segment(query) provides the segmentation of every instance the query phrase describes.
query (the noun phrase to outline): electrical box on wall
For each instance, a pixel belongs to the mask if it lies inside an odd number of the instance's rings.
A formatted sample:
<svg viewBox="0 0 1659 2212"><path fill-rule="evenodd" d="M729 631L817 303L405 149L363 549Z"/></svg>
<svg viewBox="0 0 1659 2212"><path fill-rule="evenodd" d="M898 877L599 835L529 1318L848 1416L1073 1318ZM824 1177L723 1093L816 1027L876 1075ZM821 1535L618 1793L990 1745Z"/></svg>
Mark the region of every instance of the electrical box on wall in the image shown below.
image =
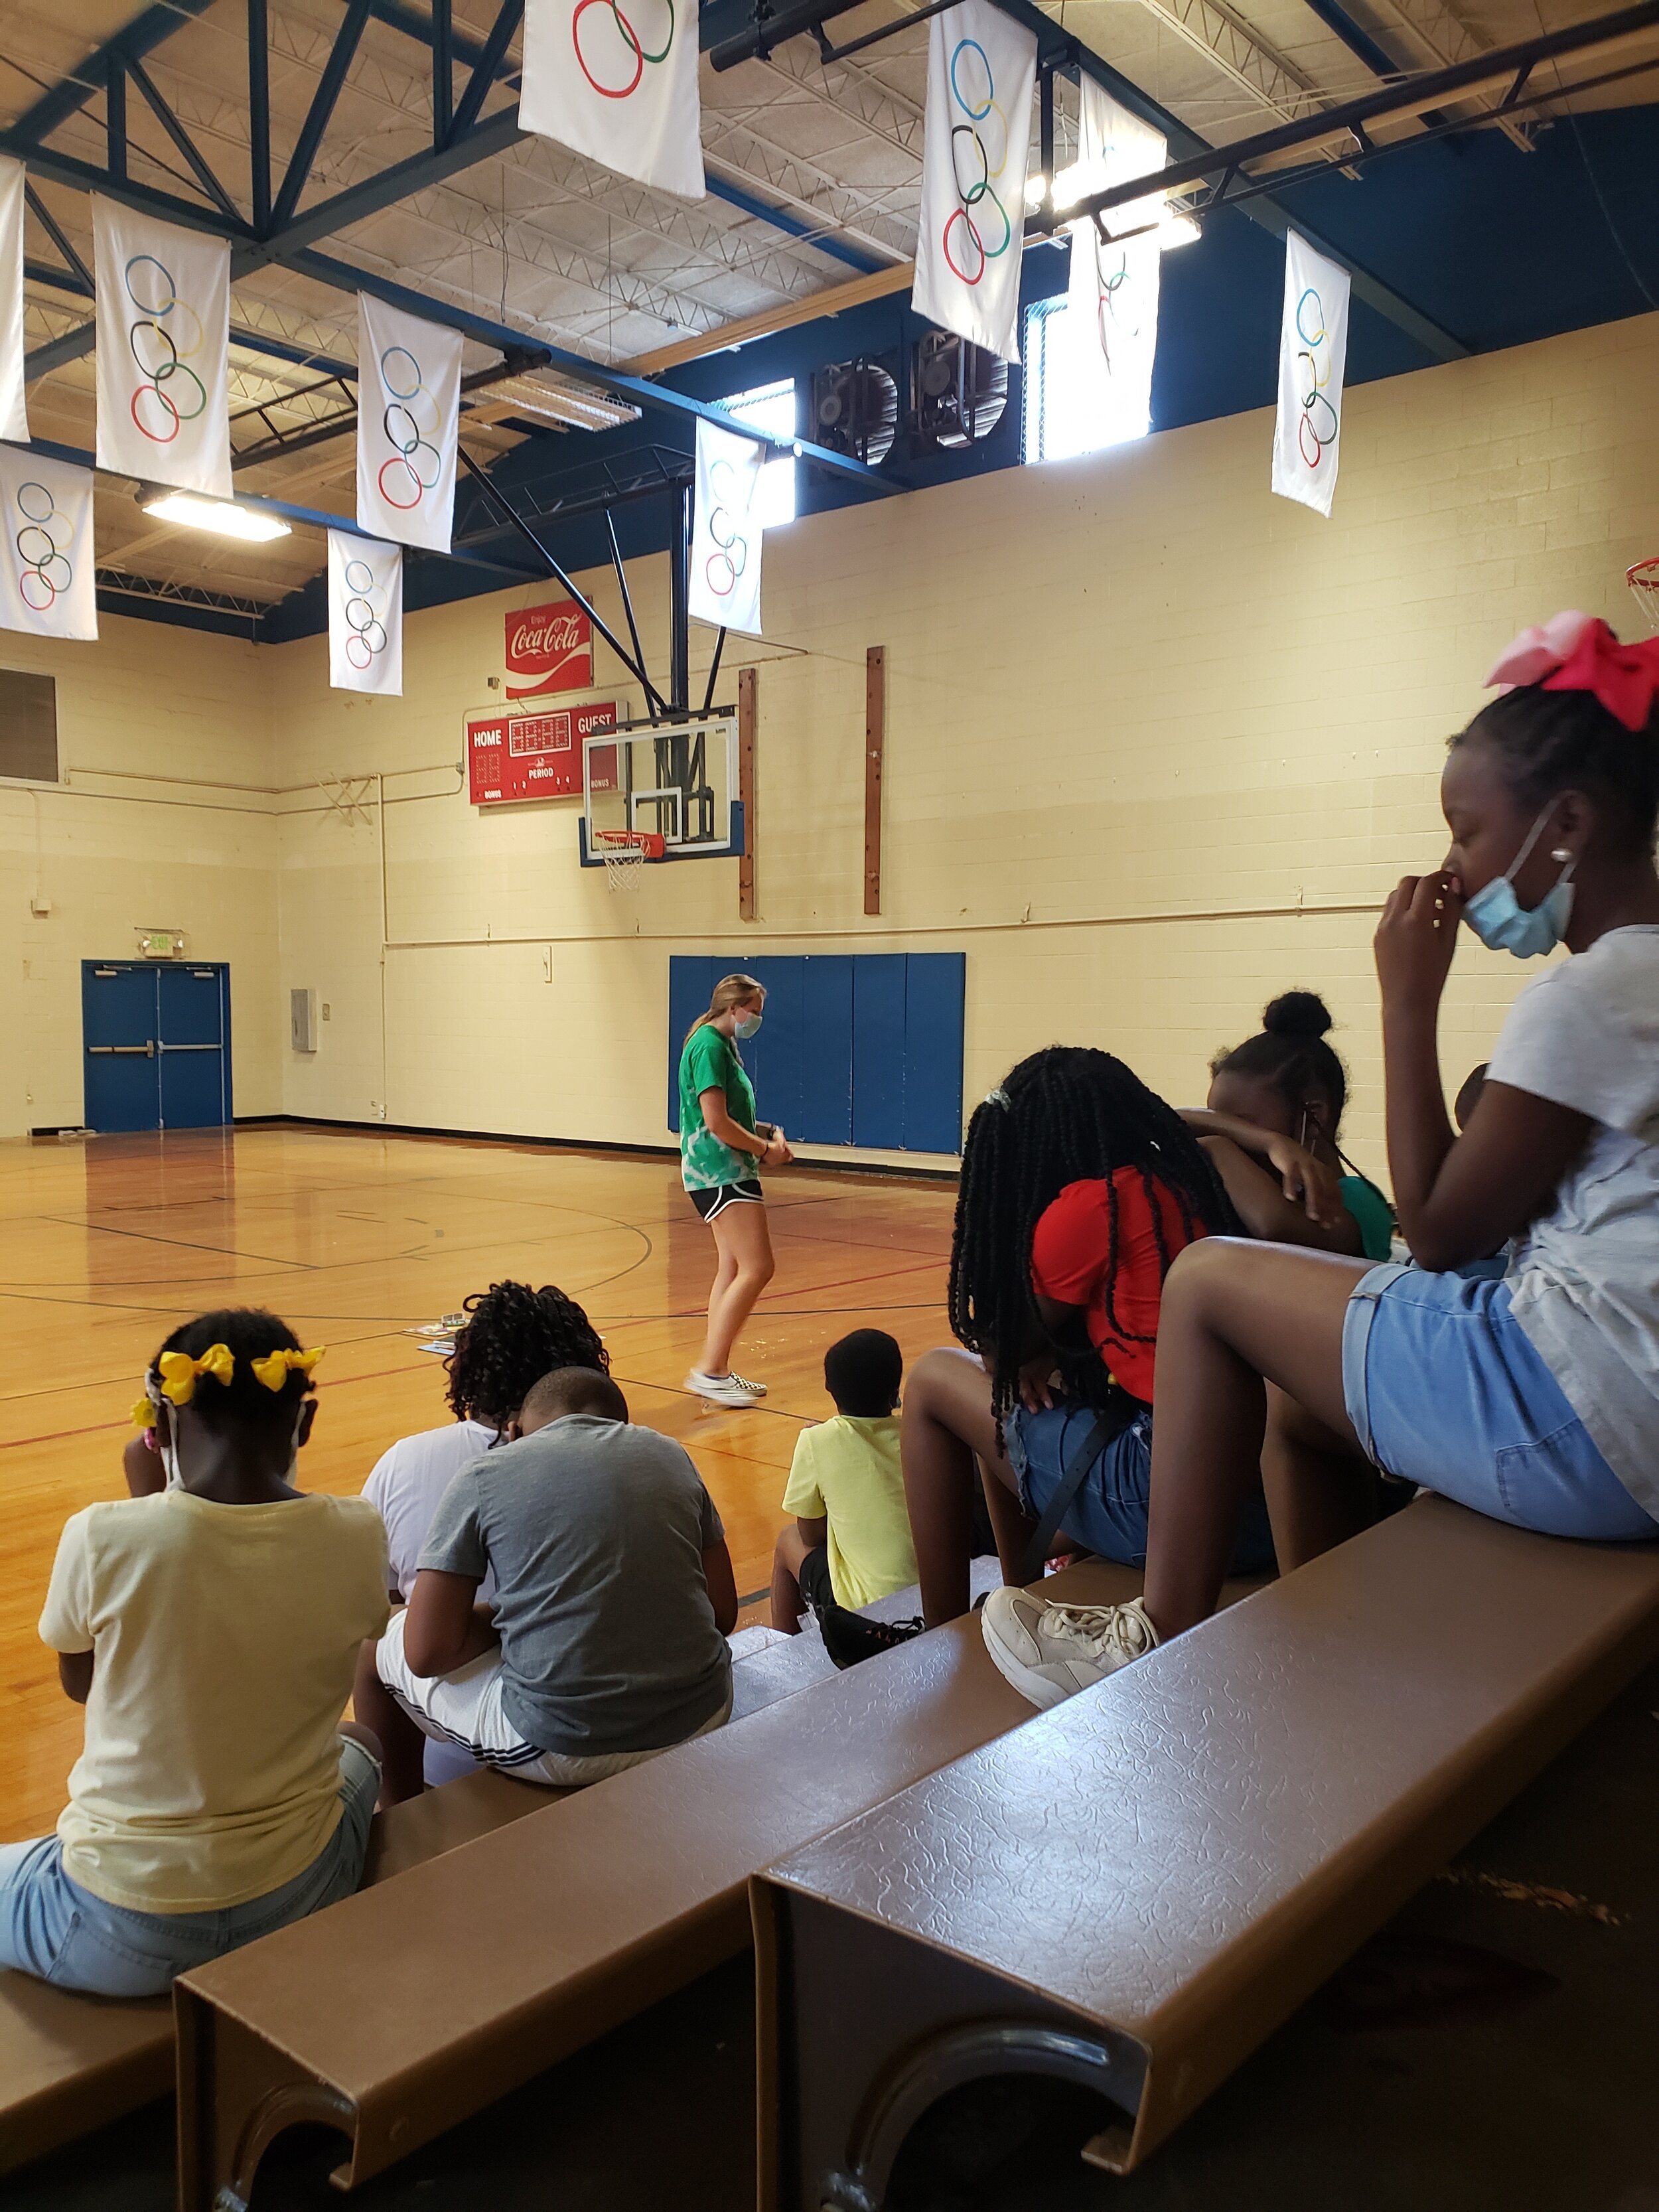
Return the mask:
<svg viewBox="0 0 1659 2212"><path fill-rule="evenodd" d="M312 1054L317 1050L318 1003L316 992L311 989L295 988L290 991L290 1035L291 1048L297 1053Z"/></svg>

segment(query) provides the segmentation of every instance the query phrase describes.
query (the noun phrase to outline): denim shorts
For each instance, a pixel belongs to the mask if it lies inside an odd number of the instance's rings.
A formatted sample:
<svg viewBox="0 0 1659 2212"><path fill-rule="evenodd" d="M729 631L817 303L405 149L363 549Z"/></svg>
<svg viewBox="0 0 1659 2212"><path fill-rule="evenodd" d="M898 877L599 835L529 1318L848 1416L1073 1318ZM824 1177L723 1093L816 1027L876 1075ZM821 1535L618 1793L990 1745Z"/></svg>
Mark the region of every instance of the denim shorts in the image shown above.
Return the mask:
<svg viewBox="0 0 1659 2212"><path fill-rule="evenodd" d="M1064 1533L1097 1555L1136 1569L1146 1565L1151 1472L1152 1414L1144 1409L1103 1448L1060 1523ZM1073 1450L1079 1447L1099 1417L1096 1409L1062 1401L1036 1413L1018 1406L1004 1422L1007 1455L1018 1478L1021 1504L1028 1515L1039 1521L1061 1479ZM1237 1576L1272 1571L1275 1559L1265 1501L1258 1488L1247 1509L1230 1569Z"/></svg>
<svg viewBox="0 0 1659 2212"><path fill-rule="evenodd" d="M1366 1273L1351 1295L1344 1322L1342 1358L1345 1403L1363 1450L1383 1472L1448 1497L1486 1516L1540 1533L1605 1542L1659 1538L1656 1524L1619 1481L1512 1312L1506 1283L1385 1263Z"/></svg>
<svg viewBox="0 0 1659 2212"><path fill-rule="evenodd" d="M204 1964L352 1893L361 1882L380 1777L379 1765L356 1739L341 1738L341 1819L320 1855L298 1875L276 1891L237 1905L210 1911L153 1914L113 1905L84 1889L64 1873L60 1840L55 1836L0 1847L0 1966L10 1966L66 1989L127 1998L165 1994L176 1975Z"/></svg>

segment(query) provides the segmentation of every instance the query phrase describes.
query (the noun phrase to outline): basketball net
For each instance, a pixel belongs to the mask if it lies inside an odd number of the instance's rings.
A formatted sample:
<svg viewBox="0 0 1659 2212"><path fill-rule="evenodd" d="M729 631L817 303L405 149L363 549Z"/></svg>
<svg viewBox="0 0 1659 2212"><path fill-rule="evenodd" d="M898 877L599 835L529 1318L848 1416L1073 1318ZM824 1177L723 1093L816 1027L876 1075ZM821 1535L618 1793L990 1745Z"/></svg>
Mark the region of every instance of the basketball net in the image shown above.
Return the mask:
<svg viewBox="0 0 1659 2212"><path fill-rule="evenodd" d="M664 839L647 832L617 830L595 832L595 840L604 862L607 890L615 896L635 895L643 881L646 860L664 858Z"/></svg>
<svg viewBox="0 0 1659 2212"><path fill-rule="evenodd" d="M1659 635L1659 556L1635 563L1626 571L1626 580L1650 631Z"/></svg>

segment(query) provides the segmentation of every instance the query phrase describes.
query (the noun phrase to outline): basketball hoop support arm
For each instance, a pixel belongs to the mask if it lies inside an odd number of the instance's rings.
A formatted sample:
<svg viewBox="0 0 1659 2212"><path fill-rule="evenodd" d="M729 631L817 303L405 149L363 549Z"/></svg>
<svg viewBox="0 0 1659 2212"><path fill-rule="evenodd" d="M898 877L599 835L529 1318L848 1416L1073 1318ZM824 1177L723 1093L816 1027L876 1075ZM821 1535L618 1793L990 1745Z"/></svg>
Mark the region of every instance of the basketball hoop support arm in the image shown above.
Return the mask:
<svg viewBox="0 0 1659 2212"><path fill-rule="evenodd" d="M483 489L487 498L527 542L588 618L592 626L635 680L641 684L649 702L660 709L665 705L642 665L623 645L565 569L480 465L474 461L463 446L457 446L460 459Z"/></svg>

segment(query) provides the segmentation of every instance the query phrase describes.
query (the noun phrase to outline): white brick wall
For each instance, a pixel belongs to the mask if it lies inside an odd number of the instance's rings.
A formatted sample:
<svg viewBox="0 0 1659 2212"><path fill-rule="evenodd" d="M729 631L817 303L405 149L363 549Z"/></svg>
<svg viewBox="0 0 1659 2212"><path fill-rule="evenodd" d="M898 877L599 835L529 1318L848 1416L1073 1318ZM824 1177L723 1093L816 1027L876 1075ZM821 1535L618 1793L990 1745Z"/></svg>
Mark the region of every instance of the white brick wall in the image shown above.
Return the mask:
<svg viewBox="0 0 1659 2212"><path fill-rule="evenodd" d="M733 861L659 869L627 906L575 863L575 803L477 813L454 790L465 711L500 703L502 611L558 592L528 587L410 617L400 703L329 692L323 639L261 651L110 624L101 690L83 694L100 743L174 774L223 775L284 787L276 823L169 813L131 803L88 866L123 915L142 890L177 907L228 875L224 931L238 937L238 1105L323 1115L641 1142L663 1141L667 960L672 951L966 948L969 1101L1026 1050L1058 1037L1109 1045L1177 1101L1201 1097L1209 1055L1253 1030L1266 999L1293 983L1325 992L1354 1079L1350 1149L1381 1166L1380 1050L1370 945L1375 909L1399 873L1434 865L1444 846L1435 790L1445 738L1480 704L1479 678L1513 630L1570 604L1632 624L1622 568L1659 546L1659 317L1647 316L1351 392L1335 518L1328 524L1267 492L1271 422L1265 411L1192 427L1086 460L999 474L799 522L767 540L766 643L727 650L721 696L746 658L761 662L759 923L738 924ZM1446 1001L1444 1065L1452 1085L1485 1052L1525 970L1464 940ZM889 650L884 916L861 915L864 651ZM349 822L313 787L317 777L384 776L387 951L381 957L381 825L374 805ZM60 1092L76 1062L78 1014L54 983L37 1030ZM331 1006L314 1058L288 1053L285 991L305 984ZM665 566L639 563L635 599L655 667L665 662ZM16 794L0 797L7 845L27 845ZM608 617L621 614L608 574L584 579ZM694 630L694 696L713 636ZM241 1007L249 989L269 1011L265 1033Z"/></svg>

